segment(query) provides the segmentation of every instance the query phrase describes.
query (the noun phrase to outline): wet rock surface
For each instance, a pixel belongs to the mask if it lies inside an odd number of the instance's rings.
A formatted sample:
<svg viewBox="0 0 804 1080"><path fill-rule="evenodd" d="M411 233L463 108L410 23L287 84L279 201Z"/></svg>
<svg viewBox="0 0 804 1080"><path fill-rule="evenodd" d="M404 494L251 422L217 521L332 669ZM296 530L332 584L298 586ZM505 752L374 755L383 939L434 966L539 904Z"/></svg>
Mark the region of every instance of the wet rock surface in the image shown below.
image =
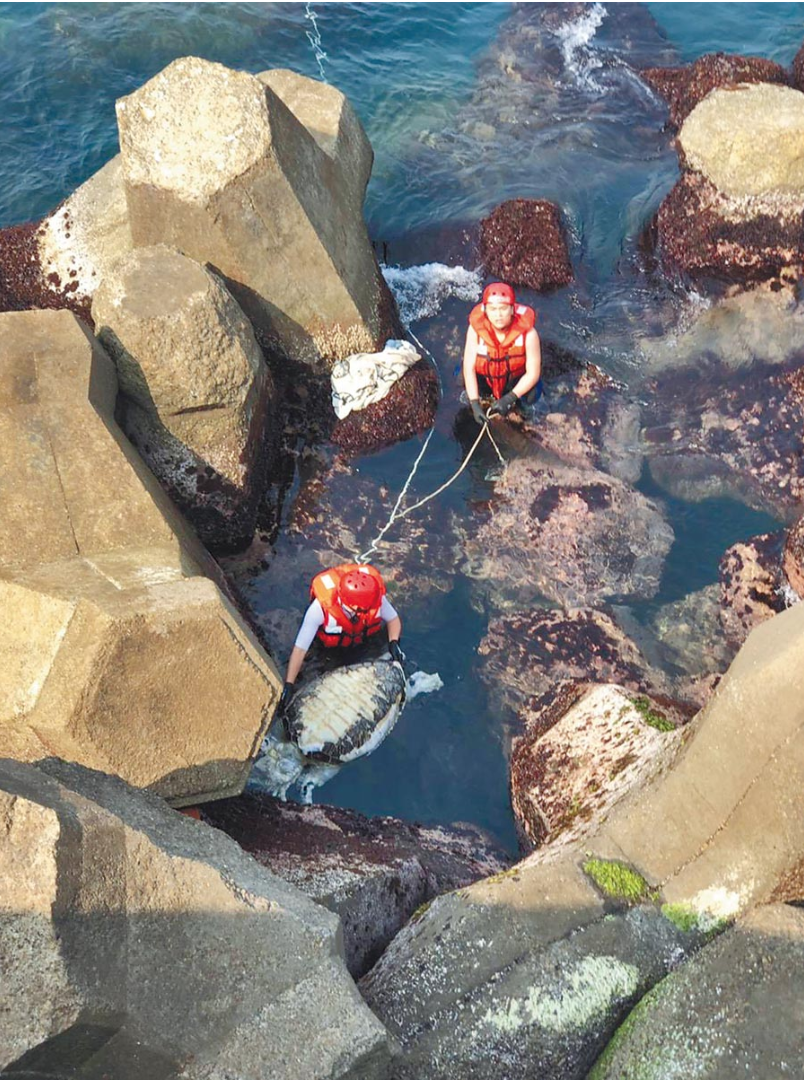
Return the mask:
<svg viewBox="0 0 804 1080"><path fill-rule="evenodd" d="M660 257L666 268L705 284L708 278L745 282L777 278L783 270L800 268L804 259L800 221L804 174L799 161L804 140L804 95L793 89L764 83L734 89L713 91L688 117L678 137L685 172L660 207L656 219L656 240ZM742 134L750 129L750 140Z"/></svg>
<svg viewBox="0 0 804 1080"><path fill-rule="evenodd" d="M724 493L783 519L797 517L804 500L804 458L800 438L804 416L804 396L800 390L801 368L786 371L757 364L748 372L731 372L716 365L662 375L645 384L652 404L645 414L644 446L652 475L661 486L676 496L693 501Z"/></svg>
<svg viewBox="0 0 804 1080"><path fill-rule="evenodd" d="M433 424L439 398L438 377L429 362L421 361L394 384L383 399L349 415L335 424L331 436L331 441L349 456L368 453L407 439L426 430Z"/></svg>
<svg viewBox="0 0 804 1080"><path fill-rule="evenodd" d="M367 818L354 811L325 806L312 807L280 802L267 796L243 796L238 799L218 801L203 808L203 820L231 836L260 863L341 917L347 966L355 978L365 973L411 916L434 897L506 869L510 862L476 826L460 826L431 828L390 818Z"/></svg>
<svg viewBox="0 0 804 1080"><path fill-rule="evenodd" d="M538 291L556 288L570 284L574 280L565 233L558 206L548 201L540 199L515 199L502 204L480 223L480 251L487 275L507 282L515 287L522 286Z"/></svg>
<svg viewBox="0 0 804 1080"><path fill-rule="evenodd" d="M77 284L70 280L63 282L57 274L49 282L43 273L39 252L39 241L41 234L42 222L36 221L0 229L0 312L24 311L33 308L56 310L66 308L73 311L91 325L90 306L86 299L76 297Z"/></svg>
<svg viewBox="0 0 804 1080"><path fill-rule="evenodd" d="M688 712L612 685L567 684L563 684L549 705L523 710L519 717L525 720L525 733L514 740L510 766L512 806L522 842L527 848L538 847L540 857L550 859L598 828L610 810L623 796L669 766L679 747L682 734L677 730L688 718Z"/></svg>
<svg viewBox="0 0 804 1080"><path fill-rule="evenodd" d="M684 68L647 68L640 72L641 77L669 104L671 124L678 129L697 105L713 90L742 84L767 83L786 85L789 81L788 73L781 65L763 58L719 53L705 54Z"/></svg>
<svg viewBox="0 0 804 1080"><path fill-rule="evenodd" d="M655 637L659 651L658 662L663 669L688 677L697 677L724 673L740 642L731 643L724 639L722 620L724 603L720 586L713 584L662 606L651 618L648 629Z"/></svg>
<svg viewBox="0 0 804 1080"><path fill-rule="evenodd" d="M523 607L544 597L567 608L599 603L610 597L652 597L658 589L664 559L672 543L673 533L656 504L613 477L594 470L583 470L533 459L511 460L496 487L489 518L465 543L469 573L478 583L478 589L499 608Z"/></svg>
<svg viewBox="0 0 804 1080"><path fill-rule="evenodd" d="M734 544L724 553L719 566L721 609L720 620L723 632L730 643L736 647L741 645L753 628L786 608L783 592L784 578L782 567L782 552L785 540L784 532L757 536L746 542Z"/></svg>
<svg viewBox="0 0 804 1080"><path fill-rule="evenodd" d="M508 705L519 711L523 705L538 712L561 682L614 683L636 692L665 695L669 688L664 676L652 667L636 645L610 616L601 611L587 610L563 612L540 609L533 611L516 613L490 621L487 633L477 649L481 658L479 672L484 682L499 689Z"/></svg>
<svg viewBox="0 0 804 1080"><path fill-rule="evenodd" d="M804 971L804 912L799 908L781 904L761 907L665 979L643 999L621 1027L590 1074L590 1080L614 1080L637 1075L657 1076L656 1062L660 1069L706 1080L744 1074L768 1077L800 1074L804 1068L804 1046L801 1038L799 989Z"/></svg>

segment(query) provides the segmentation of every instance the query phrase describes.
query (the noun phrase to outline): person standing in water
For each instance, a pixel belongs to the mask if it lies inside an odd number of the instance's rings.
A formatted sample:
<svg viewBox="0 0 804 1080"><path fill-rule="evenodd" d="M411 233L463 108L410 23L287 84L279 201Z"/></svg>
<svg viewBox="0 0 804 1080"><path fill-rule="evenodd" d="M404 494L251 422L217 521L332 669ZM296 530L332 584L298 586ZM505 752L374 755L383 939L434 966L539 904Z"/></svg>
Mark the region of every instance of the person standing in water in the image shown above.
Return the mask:
<svg viewBox="0 0 804 1080"><path fill-rule="evenodd" d="M406 659L399 643L402 628L401 619L387 597L385 583L377 570L369 564L342 564L315 575L310 590L311 602L305 615L290 656L284 685L279 704L280 711L286 708L293 694L296 681L308 650L316 638L325 649L354 650L363 645L385 626L387 630L391 659L401 663Z"/></svg>
<svg viewBox="0 0 804 1080"><path fill-rule="evenodd" d="M475 420L482 426L491 415L507 416L515 407L534 404L542 393L540 340L535 328L536 314L532 308L517 303L513 287L497 281L485 287L480 303L470 313L462 366L466 395ZM480 404L481 396L490 396L494 399L486 416Z"/></svg>

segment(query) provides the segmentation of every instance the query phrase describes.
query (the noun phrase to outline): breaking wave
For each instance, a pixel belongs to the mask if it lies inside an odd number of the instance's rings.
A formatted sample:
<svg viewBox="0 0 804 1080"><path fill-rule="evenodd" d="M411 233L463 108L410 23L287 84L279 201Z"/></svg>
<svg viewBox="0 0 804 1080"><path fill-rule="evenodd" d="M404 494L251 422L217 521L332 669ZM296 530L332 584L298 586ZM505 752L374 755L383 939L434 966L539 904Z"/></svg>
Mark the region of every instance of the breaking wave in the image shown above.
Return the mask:
<svg viewBox="0 0 804 1080"><path fill-rule="evenodd" d="M566 69L582 88L600 93L604 89L593 77L592 72L603 66L603 61L590 44L607 13L605 6L601 3L595 1L581 17L562 26L555 31Z"/></svg>
<svg viewBox="0 0 804 1080"><path fill-rule="evenodd" d="M479 271L471 271L459 266L454 268L438 262L409 267L383 267L383 275L397 302L402 320L406 325L438 314L445 301L452 297L468 302L478 300L481 293L482 279Z"/></svg>

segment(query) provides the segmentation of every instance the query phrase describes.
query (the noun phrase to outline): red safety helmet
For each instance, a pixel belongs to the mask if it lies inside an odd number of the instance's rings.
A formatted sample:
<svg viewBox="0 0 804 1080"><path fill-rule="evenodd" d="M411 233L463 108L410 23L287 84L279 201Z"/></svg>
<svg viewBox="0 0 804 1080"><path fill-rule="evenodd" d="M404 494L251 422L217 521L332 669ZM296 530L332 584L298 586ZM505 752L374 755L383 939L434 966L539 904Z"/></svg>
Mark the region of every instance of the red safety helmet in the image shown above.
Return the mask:
<svg viewBox="0 0 804 1080"><path fill-rule="evenodd" d="M482 297L482 302L484 306L493 299L515 306L515 294L513 288L507 284L500 282L495 282L490 284L484 289Z"/></svg>
<svg viewBox="0 0 804 1080"><path fill-rule="evenodd" d="M338 596L341 603L356 611L365 612L378 608L381 602L381 591L380 586L376 579L370 575L359 570L351 570L341 578L338 588Z"/></svg>

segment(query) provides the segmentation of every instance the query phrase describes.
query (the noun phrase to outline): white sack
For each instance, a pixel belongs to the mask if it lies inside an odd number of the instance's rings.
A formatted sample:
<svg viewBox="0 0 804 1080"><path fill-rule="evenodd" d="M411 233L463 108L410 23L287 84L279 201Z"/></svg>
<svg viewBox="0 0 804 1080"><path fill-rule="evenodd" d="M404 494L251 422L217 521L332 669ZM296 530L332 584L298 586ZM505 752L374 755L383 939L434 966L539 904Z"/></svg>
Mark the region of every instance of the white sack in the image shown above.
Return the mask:
<svg viewBox="0 0 804 1080"><path fill-rule="evenodd" d="M409 341L391 339L381 353L369 354L356 354L336 363L331 373L332 399L333 408L338 419L344 419L353 411L358 411L385 397L394 383L421 358Z"/></svg>

